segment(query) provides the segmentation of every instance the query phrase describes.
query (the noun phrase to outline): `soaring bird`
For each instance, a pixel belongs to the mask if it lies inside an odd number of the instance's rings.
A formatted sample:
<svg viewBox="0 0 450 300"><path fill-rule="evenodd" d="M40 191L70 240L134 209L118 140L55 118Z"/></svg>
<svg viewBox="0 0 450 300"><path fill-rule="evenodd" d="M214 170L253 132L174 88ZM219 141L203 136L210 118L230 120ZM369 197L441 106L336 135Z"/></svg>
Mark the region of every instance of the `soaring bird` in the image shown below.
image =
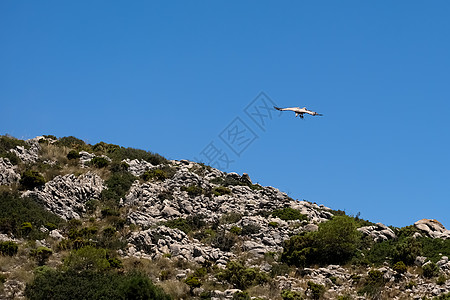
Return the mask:
<svg viewBox="0 0 450 300"><path fill-rule="evenodd" d="M303 114L307 113L313 116L321 116L323 115L313 111L308 110L306 107L301 108L299 107L280 108L275 106L274 107L275 109L281 111L291 111L295 112L295 116L297 117L298 116L303 119L304 118Z"/></svg>

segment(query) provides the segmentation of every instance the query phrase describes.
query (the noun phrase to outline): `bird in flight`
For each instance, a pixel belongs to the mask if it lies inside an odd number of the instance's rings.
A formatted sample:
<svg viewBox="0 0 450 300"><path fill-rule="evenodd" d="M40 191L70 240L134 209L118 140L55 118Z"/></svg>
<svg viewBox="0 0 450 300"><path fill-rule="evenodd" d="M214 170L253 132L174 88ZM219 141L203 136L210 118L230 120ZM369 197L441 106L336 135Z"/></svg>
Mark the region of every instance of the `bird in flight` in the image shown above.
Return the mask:
<svg viewBox="0 0 450 300"><path fill-rule="evenodd" d="M306 107L301 108L299 107L280 108L275 106L274 107L275 109L281 111L291 111L295 112L295 116L297 117L298 116L303 119L304 118L303 114L307 113L313 116L321 116L323 115L313 111L308 110Z"/></svg>

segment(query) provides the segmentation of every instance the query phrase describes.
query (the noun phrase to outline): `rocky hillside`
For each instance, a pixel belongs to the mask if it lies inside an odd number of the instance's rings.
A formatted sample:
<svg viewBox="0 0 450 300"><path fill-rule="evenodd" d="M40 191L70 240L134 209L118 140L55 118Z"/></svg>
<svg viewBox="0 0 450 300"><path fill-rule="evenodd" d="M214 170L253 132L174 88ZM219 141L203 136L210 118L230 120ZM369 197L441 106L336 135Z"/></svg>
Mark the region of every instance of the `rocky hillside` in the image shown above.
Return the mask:
<svg viewBox="0 0 450 300"><path fill-rule="evenodd" d="M89 145L74 137L45 136L23 141L2 135L0 144L0 299L292 299L450 299L450 233L438 221L423 219L410 226L398 228L373 223L315 203L295 200L273 187L254 184L248 174L225 173L211 167L185 160L174 161L150 152L103 143Z"/></svg>

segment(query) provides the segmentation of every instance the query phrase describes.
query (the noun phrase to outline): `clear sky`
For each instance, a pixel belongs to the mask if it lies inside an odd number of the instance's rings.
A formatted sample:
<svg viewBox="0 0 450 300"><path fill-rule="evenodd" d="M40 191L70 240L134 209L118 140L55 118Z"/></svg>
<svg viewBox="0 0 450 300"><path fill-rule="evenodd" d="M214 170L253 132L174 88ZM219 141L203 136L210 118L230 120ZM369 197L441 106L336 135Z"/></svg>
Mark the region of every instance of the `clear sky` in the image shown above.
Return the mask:
<svg viewBox="0 0 450 300"><path fill-rule="evenodd" d="M93 144L101 141L158 152L170 159L198 159L221 167L223 171L247 172L254 182L279 188L295 199L304 199L352 214L360 213L362 218L395 226L407 226L422 218L435 218L450 229L450 34L450 1L152 1L7 1L0 1L0 134L9 134L19 138L31 138L38 135L75 136ZM282 114L267 110L273 103L279 106L302 106L323 113L323 117L306 116L302 121L289 111Z"/></svg>

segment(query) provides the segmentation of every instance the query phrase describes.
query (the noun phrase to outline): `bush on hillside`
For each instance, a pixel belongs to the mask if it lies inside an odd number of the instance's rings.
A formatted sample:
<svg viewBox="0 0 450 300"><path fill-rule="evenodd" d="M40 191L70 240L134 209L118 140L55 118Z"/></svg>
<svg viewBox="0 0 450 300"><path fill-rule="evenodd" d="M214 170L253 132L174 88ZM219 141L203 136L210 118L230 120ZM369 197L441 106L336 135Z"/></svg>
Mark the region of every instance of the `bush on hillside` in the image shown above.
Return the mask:
<svg viewBox="0 0 450 300"><path fill-rule="evenodd" d="M37 269L34 281L26 285L25 295L31 300L66 300L89 299L95 300L106 299L128 299L167 300L171 299L162 289L154 285L146 275L138 273L130 274L125 274L114 272L102 272L84 271L80 272L70 271L58 271L44 266Z"/></svg>
<svg viewBox="0 0 450 300"><path fill-rule="evenodd" d="M222 272L218 273L217 278L228 282L238 289L244 290L252 286L263 284L268 281L268 276L257 268L247 268L239 262L235 261L231 261L227 263L226 268Z"/></svg>
<svg viewBox="0 0 450 300"><path fill-rule="evenodd" d="M101 196L102 200L106 201L108 200L112 200L117 203L119 202L120 198L124 197L129 190L133 183L137 178L128 172L118 172L112 174L109 179L104 182L107 188L102 191Z"/></svg>
<svg viewBox="0 0 450 300"><path fill-rule="evenodd" d="M285 242L284 249L281 258L283 262L301 267L308 266L315 264L337 264L344 263L350 260L356 252L358 246L360 241L360 234L356 229L356 224L353 218L346 216L336 216L331 220L320 224L318 232L309 232L294 236Z"/></svg>
<svg viewBox="0 0 450 300"><path fill-rule="evenodd" d="M18 244L14 243L16 242L8 241L4 241L0 242L0 255L7 256L12 256L18 253Z"/></svg>
<svg viewBox="0 0 450 300"><path fill-rule="evenodd" d="M21 184L22 188L27 190L31 190L37 187L43 186L46 182L45 179L39 172L31 170L26 170L28 171L23 172L21 176L21 178L19 182Z"/></svg>
<svg viewBox="0 0 450 300"><path fill-rule="evenodd" d="M272 212L272 216L275 217L277 217L281 219L286 221L289 220L306 220L307 218L307 216L303 214L301 214L299 210L293 209L289 207L285 207L287 208L278 209Z"/></svg>
<svg viewBox="0 0 450 300"><path fill-rule="evenodd" d="M64 221L57 216L46 210L39 204L32 199L26 197L22 198L18 193L5 191L0 193L0 233L11 234L18 236L22 236L22 225L27 222L31 224L31 231L27 233L30 238L41 239L46 235L38 229L48 223L51 223L57 226Z"/></svg>

